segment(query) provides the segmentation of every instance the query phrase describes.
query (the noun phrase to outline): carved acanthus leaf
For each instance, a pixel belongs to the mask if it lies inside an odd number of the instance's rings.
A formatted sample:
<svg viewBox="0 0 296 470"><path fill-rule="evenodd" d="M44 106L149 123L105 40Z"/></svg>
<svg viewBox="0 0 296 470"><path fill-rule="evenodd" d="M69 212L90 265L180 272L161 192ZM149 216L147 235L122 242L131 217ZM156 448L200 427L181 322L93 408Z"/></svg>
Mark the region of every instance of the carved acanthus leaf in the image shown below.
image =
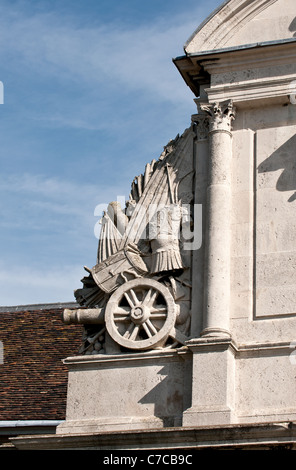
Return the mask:
<svg viewBox="0 0 296 470"><path fill-rule="evenodd" d="M207 103L199 103L199 108L202 113L206 113L209 117L209 132L218 131L226 131L231 132L231 125L232 121L235 117L235 109L232 100L228 100L221 103L215 103L211 104Z"/></svg>

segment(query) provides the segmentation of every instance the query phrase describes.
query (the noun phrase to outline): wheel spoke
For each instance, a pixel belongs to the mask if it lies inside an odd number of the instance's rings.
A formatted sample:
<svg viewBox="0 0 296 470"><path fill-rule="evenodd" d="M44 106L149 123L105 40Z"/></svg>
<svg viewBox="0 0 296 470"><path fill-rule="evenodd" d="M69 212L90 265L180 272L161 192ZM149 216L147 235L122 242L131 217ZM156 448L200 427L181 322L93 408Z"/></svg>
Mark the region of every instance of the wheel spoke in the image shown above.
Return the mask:
<svg viewBox="0 0 296 470"><path fill-rule="evenodd" d="M130 310L131 309L118 306L117 305L116 311L113 312L114 316L114 322L123 322L128 320L130 314Z"/></svg>
<svg viewBox="0 0 296 470"><path fill-rule="evenodd" d="M117 306L115 311L113 312L115 316L116 315L128 316L130 312L130 309L127 307L125 307Z"/></svg>
<svg viewBox="0 0 296 470"><path fill-rule="evenodd" d="M133 307L134 309L135 305L128 292L124 292L124 295L129 304L132 309Z"/></svg>
<svg viewBox="0 0 296 470"><path fill-rule="evenodd" d="M151 315L151 319L156 320L165 320L167 317L167 307L158 306L155 307L151 307L150 311Z"/></svg>
<svg viewBox="0 0 296 470"><path fill-rule="evenodd" d="M155 334L157 334L157 330L150 320L151 319L147 319L146 323L149 327L151 331Z"/></svg>
<svg viewBox="0 0 296 470"><path fill-rule="evenodd" d="M167 317L167 315L163 313L158 313L156 312L151 314L151 318L154 320L165 320Z"/></svg>
<svg viewBox="0 0 296 470"><path fill-rule="evenodd" d="M148 305L152 305L154 302L159 292L151 287L147 293L144 300L143 299L143 304Z"/></svg>
<svg viewBox="0 0 296 470"><path fill-rule="evenodd" d="M139 325L135 325L135 327L129 339L133 341L134 340L136 339L139 329Z"/></svg>
<svg viewBox="0 0 296 470"><path fill-rule="evenodd" d="M144 330L145 330L149 338L153 337L152 336L152 335L146 323L143 323Z"/></svg>
<svg viewBox="0 0 296 470"><path fill-rule="evenodd" d="M156 299L158 295L158 291L154 291L150 299L149 304L151 306L152 306Z"/></svg>
<svg viewBox="0 0 296 470"><path fill-rule="evenodd" d="M145 304L147 302L149 302L149 298L150 298L152 292L152 288L149 288L149 289L144 296L144 290L143 293L143 298L142 303Z"/></svg>
<svg viewBox="0 0 296 470"><path fill-rule="evenodd" d="M132 330L133 330L135 326L134 323L131 323L127 330L126 331L123 336L125 338L130 338Z"/></svg>
<svg viewBox="0 0 296 470"><path fill-rule="evenodd" d="M167 312L167 307L163 307L159 306L160 307L155 306L157 307L151 307L150 310L151 314L162 313L162 312L165 313Z"/></svg>
<svg viewBox="0 0 296 470"><path fill-rule="evenodd" d="M133 289L130 289L129 293L130 292L133 299L134 304L137 305L140 303L140 302L134 290Z"/></svg>
<svg viewBox="0 0 296 470"><path fill-rule="evenodd" d="M150 339L153 335L157 334L157 330L150 320L148 318L143 324L143 326L149 338L150 336Z"/></svg>

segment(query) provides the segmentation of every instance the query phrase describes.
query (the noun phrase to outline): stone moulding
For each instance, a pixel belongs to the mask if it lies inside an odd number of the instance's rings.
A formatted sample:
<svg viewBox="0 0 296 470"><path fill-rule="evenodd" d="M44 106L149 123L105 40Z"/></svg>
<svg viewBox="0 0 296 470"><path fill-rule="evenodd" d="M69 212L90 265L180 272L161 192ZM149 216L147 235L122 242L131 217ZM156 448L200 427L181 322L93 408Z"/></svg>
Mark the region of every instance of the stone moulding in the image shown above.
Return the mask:
<svg viewBox="0 0 296 470"><path fill-rule="evenodd" d="M293 350L290 342L266 342L237 344L232 338L221 338L202 337L198 338L189 339L184 347L173 350L172 349L164 350L166 349L143 351L127 354L117 354L107 355L103 354L74 356L63 359L63 363L71 368L79 367L82 365L87 365L91 366L99 361L102 367L109 367L110 364L118 363L118 361L126 361L134 364L152 361L156 361L161 358L168 360L175 361L177 357L181 359L186 357L186 355L191 354L190 350L197 348L201 351L203 349L207 349L211 347L215 350L223 350L229 346L237 358L247 355L258 355L258 353L263 355L274 354L285 354L289 353Z"/></svg>
<svg viewBox="0 0 296 470"><path fill-rule="evenodd" d="M215 102L218 100L222 100L226 99L230 96L236 102L236 106L239 106L240 104L257 100L269 99L271 94L273 95L273 101L277 98L282 98L287 104L289 101L291 79L288 78L277 81L267 81L259 85L258 84L241 84L217 87L209 92L210 102Z"/></svg>
<svg viewBox="0 0 296 470"><path fill-rule="evenodd" d="M179 427L167 429L151 429L131 431L119 431L115 433L99 432L86 435L69 435L17 437L10 440L14 447L20 450L31 449L41 450L50 449L83 449L110 450L115 449L119 450L130 449L138 450L185 449L191 450L196 449L242 449L249 450L253 449L264 450L274 449L291 450L296 450L296 427L295 423L287 421L276 423L229 425L221 426L207 426L196 428L185 428Z"/></svg>
<svg viewBox="0 0 296 470"><path fill-rule="evenodd" d="M230 347L236 358L248 356L269 355L274 355L281 354L286 355L287 353L291 353L293 347L290 342L262 342L258 343L254 342L250 343L238 344L232 339L222 338L201 337L187 341L186 345L190 350L197 349L200 351L212 349L216 351L221 351L228 347Z"/></svg>
<svg viewBox="0 0 296 470"><path fill-rule="evenodd" d="M175 350L167 349L169 350L162 349L158 350L144 351L133 353L105 355L106 354L98 355L86 355L69 357L64 359L63 362L67 366L72 368L79 367L86 365L91 366L99 363L101 367L108 367L113 364L123 363L124 362L135 365L139 363L148 362L157 363L158 360L175 361L184 358L189 352L187 347L183 347Z"/></svg>
<svg viewBox="0 0 296 470"><path fill-rule="evenodd" d="M185 51L188 53L213 49L217 47L221 47L240 29L253 18L262 11L277 1L275 0L235 0L229 1L229 0L225 2L209 16L189 38L184 47Z"/></svg>

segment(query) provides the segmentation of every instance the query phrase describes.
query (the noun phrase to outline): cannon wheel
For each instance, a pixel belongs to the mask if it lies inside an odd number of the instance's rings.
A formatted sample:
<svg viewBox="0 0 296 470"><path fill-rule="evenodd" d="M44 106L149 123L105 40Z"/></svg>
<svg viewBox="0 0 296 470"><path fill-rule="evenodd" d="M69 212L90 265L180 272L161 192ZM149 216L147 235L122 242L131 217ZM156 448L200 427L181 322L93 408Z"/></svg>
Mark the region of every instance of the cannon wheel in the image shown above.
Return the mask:
<svg viewBox="0 0 296 470"><path fill-rule="evenodd" d="M120 286L111 296L107 304L105 312L106 329L115 342L124 347L129 349L144 350L152 349L162 344L168 337L170 332L174 326L176 317L174 300L168 288L156 280L146 278L138 278L127 282Z"/></svg>

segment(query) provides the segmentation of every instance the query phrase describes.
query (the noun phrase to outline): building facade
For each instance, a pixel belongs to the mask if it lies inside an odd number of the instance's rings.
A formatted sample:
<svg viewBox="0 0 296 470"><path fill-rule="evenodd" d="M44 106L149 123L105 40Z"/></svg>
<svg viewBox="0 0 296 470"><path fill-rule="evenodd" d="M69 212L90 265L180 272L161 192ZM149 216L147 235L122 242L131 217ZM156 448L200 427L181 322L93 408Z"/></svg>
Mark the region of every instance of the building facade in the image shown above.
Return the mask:
<svg viewBox="0 0 296 470"><path fill-rule="evenodd" d="M185 82L192 90L197 109L190 127L167 146L157 162L152 161L132 183L130 198L124 209L112 202L104 216L96 266L91 268L76 296L80 308L64 310L64 323L83 325L85 342L81 354L66 357L63 362L69 368L66 420L58 426L54 436L15 438L12 443L19 448L143 448L164 447L178 448L193 447L268 448L280 445L294 448L296 411L295 394L296 297L295 290L296 242L295 228L296 180L295 150L296 108L296 67L295 0L227 0L193 34L184 47L184 56L176 58L174 62Z"/></svg>

